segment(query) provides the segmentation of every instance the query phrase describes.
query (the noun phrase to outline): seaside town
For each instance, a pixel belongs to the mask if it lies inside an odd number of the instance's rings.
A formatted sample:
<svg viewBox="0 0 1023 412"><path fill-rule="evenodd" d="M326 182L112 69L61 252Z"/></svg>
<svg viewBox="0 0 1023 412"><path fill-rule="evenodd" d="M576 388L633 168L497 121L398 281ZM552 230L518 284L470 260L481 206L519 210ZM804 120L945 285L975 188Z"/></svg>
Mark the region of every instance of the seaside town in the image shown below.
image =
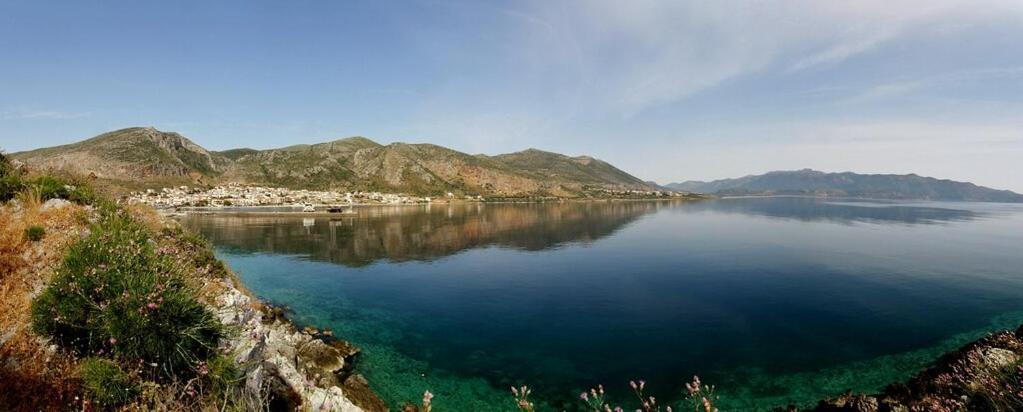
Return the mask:
<svg viewBox="0 0 1023 412"><path fill-rule="evenodd" d="M372 192L340 192L255 186L236 184L229 184L210 188L182 186L165 188L157 190L151 189L130 193L127 198L128 203L146 204L158 209L189 207L218 208L225 207L294 206L309 211L314 211L316 206L335 207L354 205L378 204L385 205L424 204L439 201L447 202L453 201L483 202L489 200L479 195L459 195L449 192L438 199L429 197L390 193ZM588 193L605 198L664 198L684 196L689 194L679 192L659 191L591 189Z"/></svg>
<svg viewBox="0 0 1023 412"><path fill-rule="evenodd" d="M373 192L342 192L279 188L230 184L206 189L198 187L182 186L157 190L149 189L145 191L133 192L127 197L128 202L144 204L160 209L187 207L246 207L269 206L299 206L310 209L316 205L334 206L360 204L420 204L433 202L432 198L400 194ZM466 200L483 201L481 196L466 196ZM453 199L455 195L447 192L447 199Z"/></svg>

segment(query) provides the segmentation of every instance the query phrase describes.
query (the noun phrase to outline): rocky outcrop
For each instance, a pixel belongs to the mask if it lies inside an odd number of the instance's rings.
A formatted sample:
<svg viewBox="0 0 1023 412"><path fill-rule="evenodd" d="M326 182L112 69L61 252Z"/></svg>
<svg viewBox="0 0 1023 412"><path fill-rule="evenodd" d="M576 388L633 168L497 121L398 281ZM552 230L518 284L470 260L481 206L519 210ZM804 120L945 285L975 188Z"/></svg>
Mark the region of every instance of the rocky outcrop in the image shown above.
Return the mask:
<svg viewBox="0 0 1023 412"><path fill-rule="evenodd" d="M277 410L386 411L386 405L370 390L361 376L353 373L354 361L359 349L343 341L329 341L297 329L288 321L272 315L268 316L251 297L233 286L230 279L225 279L226 290L216 298L214 311L223 324L233 329L235 333L222 344L224 350L232 354L245 373L244 395L248 404L261 410Z"/></svg>
<svg viewBox="0 0 1023 412"><path fill-rule="evenodd" d="M1023 409L1023 326L1014 332L1006 331L992 334L945 355L936 361L935 365L905 382L889 385L881 394L869 395L847 393L832 399L822 401L812 410L822 412L840 411L845 412L958 411L1013 411Z"/></svg>

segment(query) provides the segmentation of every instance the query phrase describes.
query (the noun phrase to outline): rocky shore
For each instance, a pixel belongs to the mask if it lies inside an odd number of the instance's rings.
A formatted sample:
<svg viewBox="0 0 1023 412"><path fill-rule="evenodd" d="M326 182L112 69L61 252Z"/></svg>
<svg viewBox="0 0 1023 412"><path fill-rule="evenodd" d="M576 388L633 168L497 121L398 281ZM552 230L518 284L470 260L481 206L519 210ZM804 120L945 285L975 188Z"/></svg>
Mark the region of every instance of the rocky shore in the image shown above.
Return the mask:
<svg viewBox="0 0 1023 412"><path fill-rule="evenodd" d="M847 393L835 398L821 401L812 411L822 412L841 412L976 411L1014 411L1023 410L1023 326L1015 331L1004 331L991 334L944 355L936 361L934 365L905 382L891 384L878 394L859 394ZM787 410L797 410L791 406Z"/></svg>
<svg viewBox="0 0 1023 412"><path fill-rule="evenodd" d="M371 390L362 376L353 372L359 350L345 341L325 339L297 329L288 321L267 307L256 303L251 297L234 286L231 279L223 279L225 290L216 300L214 311L223 324L237 329L237 334L223 343L226 350L235 354L235 362L244 367L244 393L248 404L261 410L275 410L386 411L386 406Z"/></svg>

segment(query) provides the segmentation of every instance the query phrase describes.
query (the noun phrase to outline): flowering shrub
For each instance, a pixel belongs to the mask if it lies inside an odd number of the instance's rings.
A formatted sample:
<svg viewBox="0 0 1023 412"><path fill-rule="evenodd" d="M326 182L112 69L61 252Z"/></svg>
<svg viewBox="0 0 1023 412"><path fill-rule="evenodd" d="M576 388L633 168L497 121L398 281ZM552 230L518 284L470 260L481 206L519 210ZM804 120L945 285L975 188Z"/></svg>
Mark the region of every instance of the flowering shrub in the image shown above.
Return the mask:
<svg viewBox="0 0 1023 412"><path fill-rule="evenodd" d="M685 399L694 412L718 412L714 404L718 399L713 393L713 386L703 386L698 377L694 376L692 382L685 384ZM595 412L624 412L623 408L609 405L606 401L605 391L603 385L598 385L598 387L579 394L579 398L584 404L584 409ZM630 388L641 406L636 412L673 412L673 408L667 404L663 407L657 403L657 399L644 392L646 384L645 380L629 381ZM678 410L690 409L685 407L679 407Z"/></svg>
<svg viewBox="0 0 1023 412"><path fill-rule="evenodd" d="M534 404L528 400L528 396L530 395L531 391L527 386L522 386L519 388L512 386L511 389L516 401L516 405L521 412L534 412Z"/></svg>
<svg viewBox="0 0 1023 412"><path fill-rule="evenodd" d="M698 376L694 376L692 382L684 384L687 392L687 397L694 412L717 412L718 410L712 404L718 399L714 393L714 386L710 385L703 385L699 380Z"/></svg>
<svg viewBox="0 0 1023 412"><path fill-rule="evenodd" d="M422 405L422 412L432 412L432 400L434 395L429 391L425 391L423 396Z"/></svg>
<svg viewBox="0 0 1023 412"><path fill-rule="evenodd" d="M212 357L222 331L219 323L209 311L196 300L194 291L186 284L177 267L168 258L157 255L145 229L121 211L110 211L93 227L90 235L70 248L48 287L32 303L32 321L34 330L73 350L81 356L107 356L135 366L143 374L155 379L195 376L195 365Z"/></svg>

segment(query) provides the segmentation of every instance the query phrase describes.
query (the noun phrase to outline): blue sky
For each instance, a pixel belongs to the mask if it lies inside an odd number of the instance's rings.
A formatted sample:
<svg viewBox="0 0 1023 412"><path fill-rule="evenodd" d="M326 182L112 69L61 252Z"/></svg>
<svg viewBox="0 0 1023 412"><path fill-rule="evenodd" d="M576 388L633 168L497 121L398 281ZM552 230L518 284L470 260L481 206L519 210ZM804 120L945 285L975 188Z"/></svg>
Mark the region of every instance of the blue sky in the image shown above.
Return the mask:
<svg viewBox="0 0 1023 412"><path fill-rule="evenodd" d="M496 154L533 147L569 154L588 154L608 161L640 177L661 182L719 178L806 167L830 171L912 173L961 180L1023 192L1023 2L994 0L954 1L615 1L595 0L531 1L157 2L141 1L53 2L0 0L0 148L15 151L72 142L114 129L139 125L179 132L211 150L239 147L269 148L361 135L383 142L429 142L472 153Z"/></svg>

